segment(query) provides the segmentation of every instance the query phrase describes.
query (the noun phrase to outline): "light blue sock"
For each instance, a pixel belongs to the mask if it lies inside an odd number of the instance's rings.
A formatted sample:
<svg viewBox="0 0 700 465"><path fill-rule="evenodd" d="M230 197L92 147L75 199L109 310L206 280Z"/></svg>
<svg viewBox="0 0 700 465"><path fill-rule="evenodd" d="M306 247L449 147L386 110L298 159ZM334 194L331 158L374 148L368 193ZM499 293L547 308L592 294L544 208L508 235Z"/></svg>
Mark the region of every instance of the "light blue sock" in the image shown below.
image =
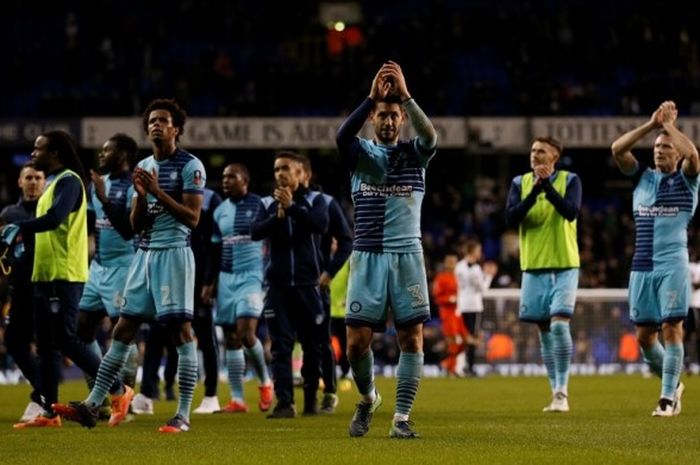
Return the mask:
<svg viewBox="0 0 700 465"><path fill-rule="evenodd" d="M545 365L551 390L554 391L556 384L556 380L554 359L553 350L552 352L553 340L552 333L549 331L539 331L541 353L544 365Z"/></svg>
<svg viewBox="0 0 700 465"><path fill-rule="evenodd" d="M399 359L397 370L396 410L395 416L406 416L401 420L407 420L416 397L424 362L424 355L422 352L418 353L413 353L401 352Z"/></svg>
<svg viewBox="0 0 700 465"><path fill-rule="evenodd" d="M120 373L120 375L124 383L132 388L135 386L136 381L136 377L138 366L138 350L135 343L129 346L129 353L127 357L126 362Z"/></svg>
<svg viewBox="0 0 700 465"><path fill-rule="evenodd" d="M641 347L641 350L645 360L648 364L651 372L655 375L660 378L662 377L665 355L665 350L661 343L657 340L655 343L647 348Z"/></svg>
<svg viewBox="0 0 700 465"><path fill-rule="evenodd" d="M90 343L85 346L92 352L100 359L102 359L103 355L99 344L95 339ZM91 391L94 386L95 380L93 377L86 373L84 373L84 377L88 386Z"/></svg>
<svg viewBox="0 0 700 465"><path fill-rule="evenodd" d="M682 343L667 343L663 360L662 386L661 397L673 400L675 395L675 391L677 387L680 377L683 364L684 350Z"/></svg>
<svg viewBox="0 0 700 465"><path fill-rule="evenodd" d="M371 349L368 353L358 359L349 359L349 362L352 369L353 377L359 392L367 401L367 397L373 396L375 391L374 376L374 362L373 353Z"/></svg>
<svg viewBox="0 0 700 465"><path fill-rule="evenodd" d="M90 344L87 344L87 348L92 352L99 358L101 359L103 358L103 354L100 346L97 340L93 340Z"/></svg>
<svg viewBox="0 0 700 465"><path fill-rule="evenodd" d="M568 395L568 385L571 359L573 350L573 343L570 331L570 326L568 321L557 320L551 323L551 331L553 342L552 347L552 351L554 359L555 375L555 391L560 392Z"/></svg>
<svg viewBox="0 0 700 465"><path fill-rule="evenodd" d="M196 385L198 377L198 362L195 342L188 342L177 347L178 357L178 376L179 392L177 413L189 421L194 389Z"/></svg>
<svg viewBox="0 0 700 465"><path fill-rule="evenodd" d="M256 374L261 385L265 385L270 383L270 377L265 360L264 351L262 344L258 338L256 338L255 343L251 348L245 348L245 353L251 361L255 370Z"/></svg>
<svg viewBox="0 0 700 465"><path fill-rule="evenodd" d="M113 340L110 348L102 360L98 372L93 388L85 401L89 407L94 408L102 404L110 388L117 378L121 369L125 364L129 351L130 346L119 341Z"/></svg>
<svg viewBox="0 0 700 465"><path fill-rule="evenodd" d="M230 388L231 399L243 400L243 378L246 366L244 353L243 349L226 349L226 363Z"/></svg>

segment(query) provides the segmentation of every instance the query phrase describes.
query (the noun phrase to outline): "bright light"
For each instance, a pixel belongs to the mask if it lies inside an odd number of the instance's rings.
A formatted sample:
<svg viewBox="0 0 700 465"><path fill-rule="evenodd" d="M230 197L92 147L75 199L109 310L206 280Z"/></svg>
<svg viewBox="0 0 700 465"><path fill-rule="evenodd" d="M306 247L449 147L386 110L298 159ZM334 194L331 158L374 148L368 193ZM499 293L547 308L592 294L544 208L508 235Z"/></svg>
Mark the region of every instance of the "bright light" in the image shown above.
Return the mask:
<svg viewBox="0 0 700 465"><path fill-rule="evenodd" d="M341 32L345 30L345 23L341 21L337 21L334 25L334 29L339 32Z"/></svg>

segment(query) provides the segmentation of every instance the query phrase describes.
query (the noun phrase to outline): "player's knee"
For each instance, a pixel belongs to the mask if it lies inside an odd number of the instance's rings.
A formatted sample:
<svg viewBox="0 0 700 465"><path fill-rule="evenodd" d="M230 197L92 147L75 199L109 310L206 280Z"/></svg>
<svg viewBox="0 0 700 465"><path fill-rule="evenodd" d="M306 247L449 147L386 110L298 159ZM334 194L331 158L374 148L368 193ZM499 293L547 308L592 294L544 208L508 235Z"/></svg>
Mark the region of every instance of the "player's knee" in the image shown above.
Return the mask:
<svg viewBox="0 0 700 465"><path fill-rule="evenodd" d="M643 349L647 349L656 343L656 339L653 335L646 332L637 332L637 342Z"/></svg>
<svg viewBox="0 0 700 465"><path fill-rule="evenodd" d="M361 341L348 341L347 349L346 353L349 360L356 360L361 358L369 352L369 345L365 344Z"/></svg>
<svg viewBox="0 0 700 465"><path fill-rule="evenodd" d="M114 329L113 336L114 339L120 342L128 345L132 342L138 329L139 325L135 322L128 319L120 318L116 325Z"/></svg>
<svg viewBox="0 0 700 465"><path fill-rule="evenodd" d="M422 338L407 338L401 342L401 352L416 353L422 352L423 348Z"/></svg>
<svg viewBox="0 0 700 465"><path fill-rule="evenodd" d="M194 336L193 338L192 330L190 326L186 327L180 327L176 329L172 332L172 343L177 347L183 344L186 344L194 341Z"/></svg>
<svg viewBox="0 0 700 465"><path fill-rule="evenodd" d="M243 339L243 344L248 348L252 348L255 344L256 340L256 336L254 332L250 331L245 333Z"/></svg>
<svg viewBox="0 0 700 465"><path fill-rule="evenodd" d="M664 337L664 342L678 343L682 342L683 338L683 332L682 321L671 323L665 323L662 329Z"/></svg>
<svg viewBox="0 0 700 465"><path fill-rule="evenodd" d="M241 348L241 339L238 335L237 331L229 331L225 336L225 340L226 348L230 350L237 350Z"/></svg>

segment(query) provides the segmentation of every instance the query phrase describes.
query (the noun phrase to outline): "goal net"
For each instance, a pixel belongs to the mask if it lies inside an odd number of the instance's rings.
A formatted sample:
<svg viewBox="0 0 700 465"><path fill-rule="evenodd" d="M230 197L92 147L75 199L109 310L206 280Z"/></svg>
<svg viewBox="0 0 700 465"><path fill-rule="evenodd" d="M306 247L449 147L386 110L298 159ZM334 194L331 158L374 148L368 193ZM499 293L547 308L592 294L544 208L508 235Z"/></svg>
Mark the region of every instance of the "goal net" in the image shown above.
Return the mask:
<svg viewBox="0 0 700 465"><path fill-rule="evenodd" d="M635 336L634 325L630 322L626 289L578 289L574 315L571 321L571 332L573 341L572 374L646 373L648 369L642 358ZM545 375L541 357L537 325L522 323L518 320L520 289L490 289L485 293L484 300L485 309L482 318L482 331L477 350L477 373L482 375L492 373L507 375ZM696 354L688 354L693 361ZM697 372L697 364L690 367Z"/></svg>

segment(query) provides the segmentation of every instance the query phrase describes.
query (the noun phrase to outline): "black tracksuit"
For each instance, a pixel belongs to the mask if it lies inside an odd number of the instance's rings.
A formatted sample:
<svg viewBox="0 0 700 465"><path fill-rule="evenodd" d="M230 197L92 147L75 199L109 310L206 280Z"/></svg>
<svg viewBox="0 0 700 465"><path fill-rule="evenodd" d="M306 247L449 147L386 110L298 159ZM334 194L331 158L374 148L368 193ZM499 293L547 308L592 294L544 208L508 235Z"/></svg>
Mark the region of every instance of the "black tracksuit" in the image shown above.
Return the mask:
<svg viewBox="0 0 700 465"><path fill-rule="evenodd" d="M8 351L23 374L33 387L32 400L41 404L39 381L39 367L37 357L32 353L31 346L35 339L35 319L33 295L33 287L31 281L34 257L34 233L29 233L22 236L24 252L20 259L14 263L12 273L10 277L11 295L11 304L9 318L5 336ZM34 218L37 204L37 200L29 201L21 199L18 203L5 207L0 213L0 217L7 223L13 223Z"/></svg>
<svg viewBox="0 0 700 465"><path fill-rule="evenodd" d="M305 412L316 411L316 392L319 384L323 331L322 326L324 319L318 283L320 272L320 236L326 232L328 225L328 213L325 200L321 194L300 186L294 193L292 206L287 209L284 218L277 218L278 202L271 197L263 198L264 210L259 211L251 227L251 240L268 239L269 261L266 271L268 289L265 301L264 312L269 329L272 343L272 370L278 407L294 404L292 372L292 352L295 340L299 339L305 355L305 362L301 370L304 380Z"/></svg>

